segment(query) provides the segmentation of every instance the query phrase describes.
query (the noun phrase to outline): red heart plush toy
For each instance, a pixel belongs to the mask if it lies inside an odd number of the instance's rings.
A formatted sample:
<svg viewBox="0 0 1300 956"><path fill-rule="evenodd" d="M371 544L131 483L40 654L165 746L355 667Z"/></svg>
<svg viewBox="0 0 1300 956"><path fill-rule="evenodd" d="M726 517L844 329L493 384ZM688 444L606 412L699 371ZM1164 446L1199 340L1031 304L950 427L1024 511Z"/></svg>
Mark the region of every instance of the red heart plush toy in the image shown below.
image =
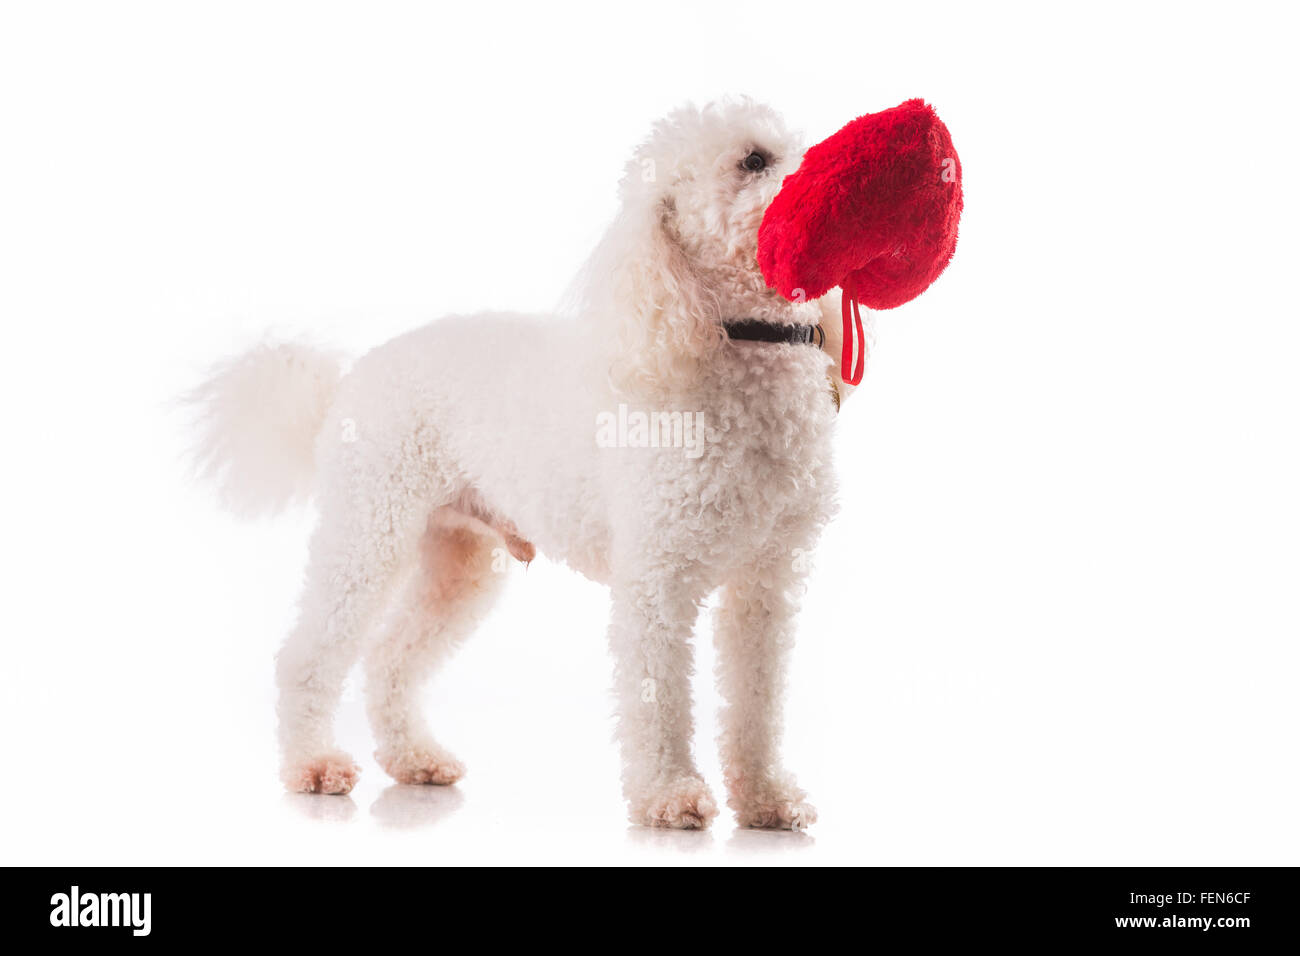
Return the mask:
<svg viewBox="0 0 1300 956"><path fill-rule="evenodd" d="M962 206L961 167L947 128L925 101L913 98L894 108L861 116L827 139L808 149L798 170L786 178L766 212L759 231L758 258L766 282L789 300L814 299L840 285L844 326L842 377L855 386L861 379L864 361L859 303L875 309L891 309L918 296L940 275L953 255ZM852 361L857 340L857 362Z"/></svg>

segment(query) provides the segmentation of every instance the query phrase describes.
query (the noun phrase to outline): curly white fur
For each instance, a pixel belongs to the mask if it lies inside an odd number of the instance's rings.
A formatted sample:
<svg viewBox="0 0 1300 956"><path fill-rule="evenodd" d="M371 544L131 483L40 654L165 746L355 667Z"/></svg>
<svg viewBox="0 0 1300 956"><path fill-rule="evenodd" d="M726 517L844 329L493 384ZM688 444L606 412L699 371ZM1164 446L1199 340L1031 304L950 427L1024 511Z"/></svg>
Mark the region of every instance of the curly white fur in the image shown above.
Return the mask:
<svg viewBox="0 0 1300 956"><path fill-rule="evenodd" d="M803 153L801 145L768 108L743 101L679 110L660 122L629 163L621 185L622 211L582 273L564 316L489 313L443 319L370 351L334 389L328 361L309 352L258 353L225 370L204 392L216 413L208 464L267 489L266 504L280 503L303 486L299 438L312 431L320 522L312 542L300 618L278 657L284 781L294 789L346 792L357 768L333 743L332 718L346 672L368 646L366 692L382 765L399 781L450 784L464 771L425 727L415 699L420 682L469 633L494 598L500 577L491 567L502 546L524 561L537 549L612 587L611 625L625 790L633 822L673 827L705 827L718 811L692 755L690 634L703 598L722 588L717 622L718 682L726 701L721 742L729 802L743 825L798 828L816 818L779 756L782 688L804 562L835 500L830 444L835 412L826 380L832 359L814 348L727 340L719 323L740 316L801 325L823 321L819 302L790 303L767 288L756 265L756 237L763 212ZM710 439L695 457L678 447L602 447L596 439L598 417L620 408L700 417ZM770 159L761 172L745 170L742 160L756 150ZM282 484L262 480L272 465L286 474ZM264 438L286 435L284 453Z"/></svg>

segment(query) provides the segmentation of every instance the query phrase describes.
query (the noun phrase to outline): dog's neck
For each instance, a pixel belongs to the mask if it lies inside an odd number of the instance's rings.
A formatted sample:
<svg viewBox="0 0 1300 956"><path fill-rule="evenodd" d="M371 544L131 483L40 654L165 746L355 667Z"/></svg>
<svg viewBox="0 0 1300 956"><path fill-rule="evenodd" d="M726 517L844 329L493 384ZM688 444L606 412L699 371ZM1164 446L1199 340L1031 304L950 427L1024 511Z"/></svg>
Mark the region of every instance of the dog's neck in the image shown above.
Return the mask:
<svg viewBox="0 0 1300 956"><path fill-rule="evenodd" d="M701 268L698 273L700 281L709 289L716 301L718 313L726 322L747 319L778 325L815 325L820 321L821 311L815 303L789 301L767 286L761 275L756 269L746 265L728 263Z"/></svg>

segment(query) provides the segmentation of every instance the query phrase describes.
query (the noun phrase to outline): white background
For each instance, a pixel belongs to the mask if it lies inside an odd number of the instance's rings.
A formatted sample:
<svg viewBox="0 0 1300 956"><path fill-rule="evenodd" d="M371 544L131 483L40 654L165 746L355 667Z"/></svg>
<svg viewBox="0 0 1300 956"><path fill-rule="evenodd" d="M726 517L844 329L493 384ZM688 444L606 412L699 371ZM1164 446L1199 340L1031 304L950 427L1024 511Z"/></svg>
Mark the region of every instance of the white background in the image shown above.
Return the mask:
<svg viewBox="0 0 1300 956"><path fill-rule="evenodd" d="M0 17L0 382L4 411L0 858L9 863L431 863L1298 864L1297 677L1297 408L1295 27L1282 7L1109 6L745 3L592 4L6 4ZM285 797L274 775L272 655L292 618L311 514L242 526L220 512L183 466L184 429L168 405L210 362L271 332L302 333L358 352L447 311L550 306L612 213L620 165L654 119L678 103L743 92L772 103L815 142L858 115L920 95L937 105L962 155L967 206L953 266L920 300L878 318L878 351L838 425L843 508L818 554L792 675L787 755L823 814L809 834L738 832L727 814L706 835L627 828L611 732L604 590L543 559L515 573L506 601L427 693L435 731L471 768L456 789L392 787L375 764L357 693L345 700L340 733L365 770L351 797ZM719 788L708 624L698 640L699 755Z"/></svg>

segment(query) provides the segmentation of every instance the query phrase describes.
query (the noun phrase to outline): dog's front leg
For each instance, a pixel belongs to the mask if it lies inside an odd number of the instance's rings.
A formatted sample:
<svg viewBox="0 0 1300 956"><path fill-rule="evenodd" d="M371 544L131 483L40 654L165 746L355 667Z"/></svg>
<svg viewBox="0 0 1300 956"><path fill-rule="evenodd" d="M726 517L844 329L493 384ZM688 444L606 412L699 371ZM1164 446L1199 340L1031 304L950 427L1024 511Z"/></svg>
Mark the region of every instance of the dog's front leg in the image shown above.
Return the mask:
<svg viewBox="0 0 1300 956"><path fill-rule="evenodd" d="M787 658L794 639L801 562L797 553L793 559L779 558L765 566L746 570L724 586L715 622L718 686L724 701L720 744L729 804L741 826L780 829L801 829L816 821L816 813L792 775L782 768L779 751L782 732L782 706Z"/></svg>
<svg viewBox="0 0 1300 956"><path fill-rule="evenodd" d="M615 663L615 683L618 713L618 737L622 753L624 790L632 822L651 826L690 829L706 828L717 812L716 804L695 766L691 748L692 726L690 687L692 664L690 637L698 611L697 598L683 574L666 571L629 577L613 589L610 640Z"/></svg>

